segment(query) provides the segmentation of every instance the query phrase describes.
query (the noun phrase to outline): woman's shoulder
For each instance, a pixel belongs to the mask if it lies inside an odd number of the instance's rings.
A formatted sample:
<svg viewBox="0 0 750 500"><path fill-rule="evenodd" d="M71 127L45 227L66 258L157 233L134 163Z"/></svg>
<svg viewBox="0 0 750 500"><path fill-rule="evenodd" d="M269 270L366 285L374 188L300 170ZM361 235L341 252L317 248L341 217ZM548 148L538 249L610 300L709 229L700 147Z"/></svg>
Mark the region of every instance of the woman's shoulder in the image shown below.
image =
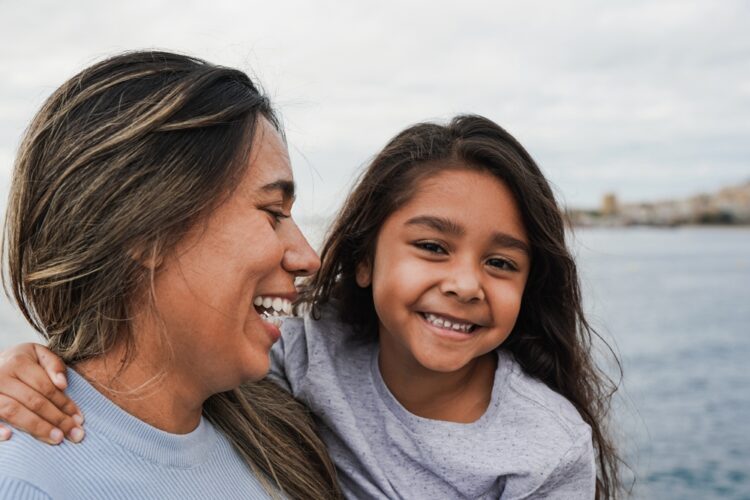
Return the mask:
<svg viewBox="0 0 750 500"><path fill-rule="evenodd" d="M70 454L71 449L75 451L77 445L64 441L58 445L54 446L38 441L25 432L14 429L12 438L7 441L0 443L0 498L23 498L16 490L28 493L30 498L48 498L52 491L56 491L56 483L62 478L68 477L69 471L63 471L60 466L64 465L62 457Z"/></svg>

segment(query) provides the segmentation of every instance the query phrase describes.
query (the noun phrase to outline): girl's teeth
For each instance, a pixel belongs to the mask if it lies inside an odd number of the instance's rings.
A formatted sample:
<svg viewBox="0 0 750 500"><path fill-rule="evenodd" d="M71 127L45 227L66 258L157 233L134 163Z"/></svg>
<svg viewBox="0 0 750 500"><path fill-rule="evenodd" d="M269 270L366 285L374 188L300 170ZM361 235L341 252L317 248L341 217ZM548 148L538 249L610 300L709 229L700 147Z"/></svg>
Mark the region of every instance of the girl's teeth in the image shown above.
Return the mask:
<svg viewBox="0 0 750 500"><path fill-rule="evenodd" d="M282 299L277 297L278 298L273 299L272 306L275 311L282 311L283 302Z"/></svg>
<svg viewBox="0 0 750 500"><path fill-rule="evenodd" d="M445 320L433 314L425 314L425 318L432 324L436 326L466 333L470 331L472 325L467 323L454 323L448 320Z"/></svg>
<svg viewBox="0 0 750 500"><path fill-rule="evenodd" d="M259 296L254 299L253 304L256 306L262 306L263 302L263 298L260 296Z"/></svg>
<svg viewBox="0 0 750 500"><path fill-rule="evenodd" d="M271 307L273 304L273 299L269 297L265 297L263 300L262 306L267 309L271 308Z"/></svg>

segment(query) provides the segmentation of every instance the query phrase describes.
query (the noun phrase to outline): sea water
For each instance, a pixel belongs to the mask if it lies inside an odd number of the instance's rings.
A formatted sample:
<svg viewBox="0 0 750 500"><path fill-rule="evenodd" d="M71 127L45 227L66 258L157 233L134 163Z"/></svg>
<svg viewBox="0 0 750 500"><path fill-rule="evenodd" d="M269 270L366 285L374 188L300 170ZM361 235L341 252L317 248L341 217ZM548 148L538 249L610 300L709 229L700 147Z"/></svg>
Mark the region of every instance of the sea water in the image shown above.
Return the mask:
<svg viewBox="0 0 750 500"><path fill-rule="evenodd" d="M575 239L585 292L586 308L604 338L613 343L621 358L624 376L616 407L615 429L620 435L619 441L636 478L634 498L655 499L750 499L750 228L713 228L637 229L577 229Z"/></svg>

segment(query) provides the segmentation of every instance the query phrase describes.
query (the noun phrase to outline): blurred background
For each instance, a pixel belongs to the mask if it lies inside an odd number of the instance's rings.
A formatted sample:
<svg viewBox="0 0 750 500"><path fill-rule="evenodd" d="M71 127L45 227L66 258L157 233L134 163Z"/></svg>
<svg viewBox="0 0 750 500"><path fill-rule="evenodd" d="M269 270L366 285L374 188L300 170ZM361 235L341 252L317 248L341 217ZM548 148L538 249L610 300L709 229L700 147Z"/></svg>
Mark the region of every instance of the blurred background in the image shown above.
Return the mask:
<svg viewBox="0 0 750 500"><path fill-rule="evenodd" d="M621 357L624 372L612 422L635 481L634 498L750 499L750 253L750 5L741 0L510 2L362 2L134 0L127 2L0 0L0 195L4 209L15 152L26 125L47 96L66 79L93 62L123 50L155 48L184 52L247 71L262 83L282 113L300 194L294 216L316 245L360 168L397 132L415 121L448 119L455 113L476 112L499 122L523 143L546 173L575 226L570 237L581 267L587 309L596 328ZM0 349L17 342L38 339L4 296L0 302Z"/></svg>

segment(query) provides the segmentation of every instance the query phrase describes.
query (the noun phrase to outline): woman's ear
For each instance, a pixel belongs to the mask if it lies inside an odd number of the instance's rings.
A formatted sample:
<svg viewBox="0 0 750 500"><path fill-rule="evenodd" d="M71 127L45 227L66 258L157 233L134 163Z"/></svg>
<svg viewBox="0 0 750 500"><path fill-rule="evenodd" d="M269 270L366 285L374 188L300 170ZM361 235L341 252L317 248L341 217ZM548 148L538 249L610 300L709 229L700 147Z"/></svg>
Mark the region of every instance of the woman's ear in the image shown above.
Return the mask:
<svg viewBox="0 0 750 500"><path fill-rule="evenodd" d="M361 288L365 288L371 285L372 281L372 267L369 260L359 262L356 267L355 278L357 283Z"/></svg>
<svg viewBox="0 0 750 500"><path fill-rule="evenodd" d="M160 267L163 261L163 259L155 244L148 247L141 245L137 245L128 252L131 258L145 268L154 271Z"/></svg>

